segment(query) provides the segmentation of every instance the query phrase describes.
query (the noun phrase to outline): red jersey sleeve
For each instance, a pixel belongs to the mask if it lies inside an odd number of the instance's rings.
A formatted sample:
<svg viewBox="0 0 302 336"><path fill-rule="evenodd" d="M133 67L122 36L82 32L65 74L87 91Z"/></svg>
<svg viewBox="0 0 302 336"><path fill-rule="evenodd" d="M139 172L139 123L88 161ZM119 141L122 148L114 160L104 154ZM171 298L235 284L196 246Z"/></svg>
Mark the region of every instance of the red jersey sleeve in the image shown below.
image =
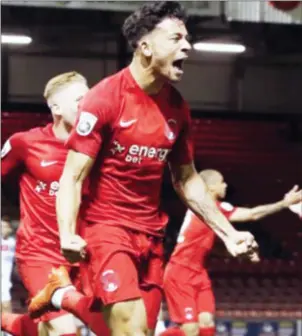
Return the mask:
<svg viewBox="0 0 302 336"><path fill-rule="evenodd" d="M236 211L236 207L235 207L231 204L227 202L220 202L222 203L218 203L218 207L220 210L224 215L228 220L235 211Z"/></svg>
<svg viewBox="0 0 302 336"><path fill-rule="evenodd" d="M26 154L27 150L27 146L25 140L25 133L23 132L21 133L17 133L12 136L5 142L1 151L1 174L2 178L6 177L10 172L17 168L21 166L24 161Z"/></svg>
<svg viewBox="0 0 302 336"><path fill-rule="evenodd" d="M87 155L93 158L96 157L102 144L104 131L109 126L113 119L113 109L104 98L102 98L101 92L97 91L97 87L93 87L84 97L79 109L77 120L66 143L68 148Z"/></svg>
<svg viewBox="0 0 302 336"><path fill-rule="evenodd" d="M185 104L181 112L183 113L184 117L183 126L181 130L169 156L169 160L172 164L181 165L185 165L191 163L193 160L193 143L191 133L191 120L189 108L187 104Z"/></svg>

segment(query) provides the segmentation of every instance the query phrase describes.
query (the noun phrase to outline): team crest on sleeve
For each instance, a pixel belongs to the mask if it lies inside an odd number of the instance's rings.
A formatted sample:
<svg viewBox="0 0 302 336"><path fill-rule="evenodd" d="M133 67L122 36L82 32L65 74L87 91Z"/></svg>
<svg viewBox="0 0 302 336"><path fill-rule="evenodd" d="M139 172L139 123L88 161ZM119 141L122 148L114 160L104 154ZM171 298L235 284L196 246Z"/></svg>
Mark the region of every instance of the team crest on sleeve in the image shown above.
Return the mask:
<svg viewBox="0 0 302 336"><path fill-rule="evenodd" d="M97 121L97 117L94 115L88 112L82 111L84 112L81 112L79 120L76 128L76 132L80 135L82 136L86 136L90 134L92 131Z"/></svg>
<svg viewBox="0 0 302 336"><path fill-rule="evenodd" d="M8 139L3 146L2 150L1 151L1 158L3 158L11 151L12 147L9 139Z"/></svg>

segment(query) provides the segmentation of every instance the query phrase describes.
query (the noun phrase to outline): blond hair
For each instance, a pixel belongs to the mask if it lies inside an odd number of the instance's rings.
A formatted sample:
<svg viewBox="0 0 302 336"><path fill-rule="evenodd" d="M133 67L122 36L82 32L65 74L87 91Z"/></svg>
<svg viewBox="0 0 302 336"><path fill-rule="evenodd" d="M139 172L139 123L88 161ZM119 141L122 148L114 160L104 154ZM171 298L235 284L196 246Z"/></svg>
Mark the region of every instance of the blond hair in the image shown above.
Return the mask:
<svg viewBox="0 0 302 336"><path fill-rule="evenodd" d="M87 85L87 81L85 77L78 73L74 71L71 72L63 73L56 76L50 79L47 83L45 87L43 95L46 100L47 100L59 89L68 84L76 82L83 82Z"/></svg>

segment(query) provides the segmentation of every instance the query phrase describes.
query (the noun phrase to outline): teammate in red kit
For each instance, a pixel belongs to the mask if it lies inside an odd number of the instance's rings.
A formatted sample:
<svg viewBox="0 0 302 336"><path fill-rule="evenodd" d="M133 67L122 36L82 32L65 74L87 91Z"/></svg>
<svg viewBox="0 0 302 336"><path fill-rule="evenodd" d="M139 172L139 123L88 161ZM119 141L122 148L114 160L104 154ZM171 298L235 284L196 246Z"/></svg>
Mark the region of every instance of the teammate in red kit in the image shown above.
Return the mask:
<svg viewBox="0 0 302 336"><path fill-rule="evenodd" d="M146 335L154 330L160 305L163 274L163 251L162 242L168 218L160 209L160 192L165 164L169 163L176 190L188 206L199 216L205 218L207 223L224 242L233 255L247 254L252 258L257 258L255 240L250 233L236 231L217 208L200 177L195 170L193 162L192 145L189 133L190 125L189 109L179 93L170 83L179 81L183 74L182 66L191 48L185 24L185 13L180 3L172 1L159 1L146 4L126 19L123 28L124 35L134 50L133 59L130 66L97 84L84 98L80 108L78 120L67 143L70 149L60 183L57 201L57 210L61 236L61 250L69 260L76 261L85 249L90 261L90 272L94 287L94 294L102 300L105 306L104 315L113 335ZM59 302L66 293L71 296L73 292L60 288L60 280L56 286L48 285L42 294L33 299L30 305L31 312L37 312L51 300ZM90 182L89 200L82 202L81 213L87 223L82 243L75 243L75 228L81 201L81 187L87 176Z"/></svg>
<svg viewBox="0 0 302 336"><path fill-rule="evenodd" d="M70 72L59 75L51 79L45 87L44 95L53 117L53 122L43 127L38 127L25 132L16 133L7 140L3 147L2 152L1 172L2 178L6 178L9 173L16 169L20 169L20 226L17 233L16 260L20 276L31 297L35 296L48 280L48 276L53 267L64 265L71 271L71 264L62 256L55 208L56 196L59 186L59 180L62 173L67 153L67 149L64 144L75 121L79 102L88 90L86 79L81 75L75 72ZM65 311L61 311L45 313L41 318L39 329L43 326L47 331L49 335L76 335L76 327L74 317ZM37 326L24 315L2 316L2 327L14 335L22 335L27 333L32 336L37 333Z"/></svg>
<svg viewBox="0 0 302 336"><path fill-rule="evenodd" d="M169 310L169 314L171 319L174 323L179 324L180 328L173 328L161 334L163 336L173 335L194 336L198 335L203 336L211 336L215 335L215 324L214 320L215 302L210 280L205 265L206 258L213 246L215 238L215 234L203 221L188 210L180 231L175 249L166 267L164 279L164 290ZM302 191L295 187L287 193L281 201L271 204L263 205L252 208L235 207L228 203L220 201L226 196L227 186L222 175L218 171L212 170L204 170L200 174L207 186L214 200L222 212L230 222L235 223L241 222L256 221L287 208L293 204L297 203L302 197Z"/></svg>

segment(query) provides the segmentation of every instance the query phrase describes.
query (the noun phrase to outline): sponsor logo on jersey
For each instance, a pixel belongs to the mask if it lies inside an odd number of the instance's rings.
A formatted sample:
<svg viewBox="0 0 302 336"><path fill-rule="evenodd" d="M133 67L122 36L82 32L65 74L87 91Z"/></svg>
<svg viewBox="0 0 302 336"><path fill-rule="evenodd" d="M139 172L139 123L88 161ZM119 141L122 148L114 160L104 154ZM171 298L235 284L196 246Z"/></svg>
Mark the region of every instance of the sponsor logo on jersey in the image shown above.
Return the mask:
<svg viewBox="0 0 302 336"><path fill-rule="evenodd" d="M81 112L79 120L76 128L76 132L80 135L82 136L86 136L90 134L92 131L97 121L97 117L94 115L88 112L82 111L84 112Z"/></svg>
<svg viewBox="0 0 302 336"><path fill-rule="evenodd" d="M57 181L50 182L49 184L42 181L37 181L36 188L35 186L35 191L38 193L44 192L48 193L49 196L57 196L57 193L59 189L59 182Z"/></svg>
<svg viewBox="0 0 302 336"><path fill-rule="evenodd" d="M113 147L109 150L114 154L121 154L125 152L127 150L126 154L125 159L126 162L137 163L141 163L144 158L152 159L156 159L159 161L166 161L168 155L171 150L166 148L156 148L156 147L133 144L127 149L126 148L126 147L121 145L118 141L113 141Z"/></svg>

